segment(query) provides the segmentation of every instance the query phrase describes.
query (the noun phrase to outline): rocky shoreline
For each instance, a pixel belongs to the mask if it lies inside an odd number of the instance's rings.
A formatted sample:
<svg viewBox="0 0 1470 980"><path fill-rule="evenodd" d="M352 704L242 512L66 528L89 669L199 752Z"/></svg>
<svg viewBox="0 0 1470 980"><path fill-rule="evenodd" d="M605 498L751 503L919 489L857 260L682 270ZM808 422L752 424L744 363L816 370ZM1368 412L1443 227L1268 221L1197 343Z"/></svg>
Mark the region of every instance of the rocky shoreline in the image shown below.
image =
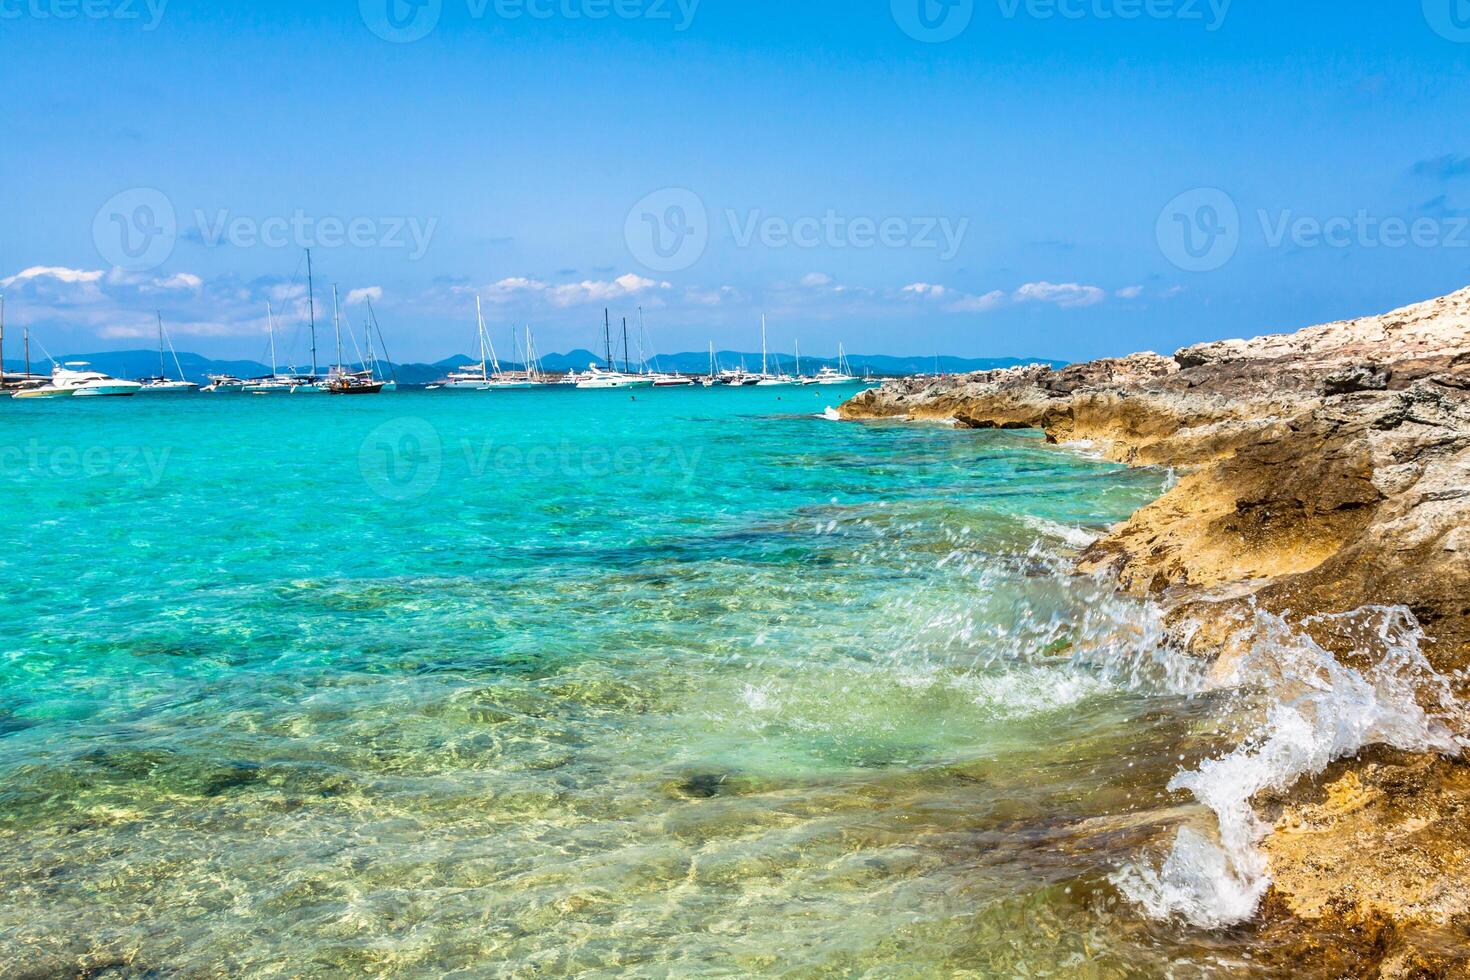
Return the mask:
<svg viewBox="0 0 1470 980"><path fill-rule="evenodd" d="M969 428L1035 428L1055 444L1082 444L1118 462L1174 468L1178 485L1082 553L1080 571L1115 575L1123 590L1156 598L1166 608L1175 643L1212 660L1222 678L1240 661L1254 620L1264 614L1285 622L1349 667L1367 672L1387 653L1367 624L1390 606L1408 609L1422 632L1422 653L1443 683L1414 693L1454 745L1470 735L1461 707L1470 691L1470 289L1385 314L1280 335L1196 345L1168 357L1146 353L1055 369L1033 366L947 378L917 378L887 383L840 406L842 419L949 419ZM1260 848L1269 859L1271 883L1258 918L1289 948L1307 952L1329 972L1391 976L1465 975L1470 968L1470 765L1452 752L1411 752L1374 746L1281 790L1258 794L1254 806L1271 827Z"/></svg>

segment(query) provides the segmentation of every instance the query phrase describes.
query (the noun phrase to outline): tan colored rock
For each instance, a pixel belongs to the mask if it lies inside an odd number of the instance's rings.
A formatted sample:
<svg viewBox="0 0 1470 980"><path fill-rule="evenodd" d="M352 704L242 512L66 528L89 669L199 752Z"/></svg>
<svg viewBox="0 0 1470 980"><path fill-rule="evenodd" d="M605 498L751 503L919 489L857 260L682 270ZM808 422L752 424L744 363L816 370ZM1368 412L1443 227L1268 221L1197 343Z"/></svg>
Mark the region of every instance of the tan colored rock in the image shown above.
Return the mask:
<svg viewBox="0 0 1470 980"><path fill-rule="evenodd" d="M955 418L972 427L1032 425L1054 443L1083 443L1119 462L1173 467L1185 473L1175 488L1116 528L1081 556L1082 572L1113 571L1124 589L1161 598L1192 649L1229 657L1228 643L1256 606L1288 618L1349 664L1362 648L1344 619L1307 619L1378 604L1411 608L1427 634L1430 662L1470 695L1470 289L1392 312L1279 335L1186 347L1170 360L1151 353L1052 370L1037 366L949 379L893 382L843 405L843 418ZM1340 763L1322 780L1277 803L1280 819L1267 844L1275 882L1267 916L1295 922L1301 947L1335 952L1384 976L1463 976L1470 951L1470 766L1424 758Z"/></svg>

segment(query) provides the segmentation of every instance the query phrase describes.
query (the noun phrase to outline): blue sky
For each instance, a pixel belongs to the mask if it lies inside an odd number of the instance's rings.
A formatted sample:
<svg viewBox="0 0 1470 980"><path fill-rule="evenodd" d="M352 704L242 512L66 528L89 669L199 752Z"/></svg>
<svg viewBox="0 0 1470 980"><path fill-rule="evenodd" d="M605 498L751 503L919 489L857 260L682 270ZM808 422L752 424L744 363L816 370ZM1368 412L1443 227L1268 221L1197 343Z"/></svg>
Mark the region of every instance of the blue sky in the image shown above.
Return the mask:
<svg viewBox="0 0 1470 980"><path fill-rule="evenodd" d="M338 282L356 320L369 295L399 359L435 359L471 347L476 294L494 330L530 323L543 350L596 345L604 305L618 317L641 308L659 349L755 348L761 313L768 314L773 347L906 354L1097 356L1296 326L1390 309L1470 284L1470 1L1268 3L1248 0L812 0L441 0L239 4L234 10L170 0L0 0L0 73L8 96L0 152L0 277L11 330L27 323L53 352L146 347L159 308L181 348L219 356L263 357L267 299L281 315L283 345L304 352L301 246L313 244L320 312Z"/></svg>

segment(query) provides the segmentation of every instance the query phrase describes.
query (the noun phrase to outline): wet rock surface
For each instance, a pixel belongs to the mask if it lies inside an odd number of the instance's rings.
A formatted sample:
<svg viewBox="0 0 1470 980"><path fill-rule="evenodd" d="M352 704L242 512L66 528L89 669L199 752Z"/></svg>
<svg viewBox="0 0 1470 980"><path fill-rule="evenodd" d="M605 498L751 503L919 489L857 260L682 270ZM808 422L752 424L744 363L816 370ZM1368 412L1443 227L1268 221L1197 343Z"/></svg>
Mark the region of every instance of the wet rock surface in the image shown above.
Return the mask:
<svg viewBox="0 0 1470 980"><path fill-rule="evenodd" d="M1114 573L1125 590L1163 600L1181 642L1200 652L1229 658L1230 640L1258 609L1284 617L1348 665L1367 648L1335 615L1375 605L1410 608L1427 636L1426 655L1463 701L1470 691L1470 293L1470 289L1390 313L1273 336L1196 345L1168 357L1147 353L1054 369L1031 366L950 378L906 379L860 395L840 408L843 418L952 418L968 428L1037 427L1054 443L1077 443L1122 463L1173 467L1182 476L1176 487L1086 550L1081 571ZM1280 819L1266 845L1274 883L1262 913L1273 929L1300 929L1301 948L1353 959L1341 972L1402 976L1464 975L1470 959L1470 775L1462 762L1386 752L1384 758L1337 763L1329 774L1274 801Z"/></svg>

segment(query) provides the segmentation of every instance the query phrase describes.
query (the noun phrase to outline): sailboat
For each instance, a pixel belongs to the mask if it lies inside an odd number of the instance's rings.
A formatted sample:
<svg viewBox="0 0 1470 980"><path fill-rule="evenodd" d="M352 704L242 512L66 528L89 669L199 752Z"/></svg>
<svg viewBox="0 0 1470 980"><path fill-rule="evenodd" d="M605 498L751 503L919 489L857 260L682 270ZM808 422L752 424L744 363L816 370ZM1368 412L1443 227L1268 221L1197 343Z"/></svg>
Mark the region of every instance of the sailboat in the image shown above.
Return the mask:
<svg viewBox="0 0 1470 980"><path fill-rule="evenodd" d="M367 342L367 366L371 377L383 380L382 392L396 392L398 387L395 369L386 348L386 342L382 335L381 328L370 298L365 298L368 315L364 325ZM378 360L373 343L374 334L376 334L388 367L388 378L383 379L383 361Z"/></svg>
<svg viewBox="0 0 1470 980"><path fill-rule="evenodd" d="M198 384L183 379L183 372L171 340L167 336L161 316L161 312L157 312L159 355L159 372L156 377L142 379L140 393L145 394L184 394L196 392L199 388ZM165 341L174 361L178 376L178 380L168 379L164 357Z"/></svg>
<svg viewBox="0 0 1470 980"><path fill-rule="evenodd" d="M847 361L843 347L839 343L838 363L836 368L825 366L820 369L815 376L804 380L802 384L833 385L857 383L860 379L852 374L850 366Z"/></svg>
<svg viewBox="0 0 1470 980"><path fill-rule="evenodd" d="M328 391L327 381L318 376L318 353L316 325L314 307L314 284L312 267L311 250L306 248L308 287L309 325L310 334L311 375L294 378L291 394L322 394Z"/></svg>
<svg viewBox="0 0 1470 980"><path fill-rule="evenodd" d="M5 306L4 295L0 293L0 398L17 391L46 385L45 377L30 374L29 335L28 328L24 332L25 365L24 373L19 375L5 373L3 366L4 360L4 346Z"/></svg>
<svg viewBox="0 0 1470 980"><path fill-rule="evenodd" d="M290 375L281 375L278 368L273 309L272 305L267 301L267 318L271 363L271 372L268 376L240 382L239 387L241 392L251 394L290 394L298 381Z"/></svg>
<svg viewBox="0 0 1470 980"><path fill-rule="evenodd" d="M478 365L467 366L449 371L446 378L430 386L428 390L486 390L490 376L489 367L488 340L482 315L480 298L476 296L477 327L477 342L479 347L480 359Z"/></svg>
<svg viewBox="0 0 1470 980"><path fill-rule="evenodd" d="M766 318L763 314L761 323L762 371L755 383L758 386L770 387L777 386L788 386L796 383L794 379L784 374L769 374L768 366Z"/></svg>
<svg viewBox="0 0 1470 980"><path fill-rule="evenodd" d="M524 390L537 388L540 384L532 370L529 354L525 355L526 363L523 370L516 372L504 370L499 362L492 343L490 343L490 353L494 370L489 376L485 384L486 390ZM512 334L512 350L514 351L520 344L513 329ZM477 299L477 314L479 309Z"/></svg>
<svg viewBox="0 0 1470 980"><path fill-rule="evenodd" d="M648 377L656 388L686 387L695 384L693 379L682 374L661 371L656 353L652 357L652 371L648 371L648 360L644 354L644 342L648 341L648 350L657 351L649 338L644 321L643 310L641 305L638 309L638 343L642 365L639 373Z"/></svg>
<svg viewBox="0 0 1470 980"><path fill-rule="evenodd" d="M325 388L330 394L347 395L374 394L383 391L384 383L379 381L369 371L348 372L344 364L338 289L334 284L333 289L333 323L336 342L336 364L329 374Z"/></svg>
<svg viewBox="0 0 1470 980"><path fill-rule="evenodd" d="M653 381L647 376L630 373L627 369L628 347L626 317L623 321L624 353L624 371L618 371L613 361L610 334L610 320L609 311L605 309L605 322L604 335L606 355L606 368L601 368L595 363L590 365L587 373L578 377L576 388L589 390L602 389L645 388L653 386Z"/></svg>
<svg viewBox="0 0 1470 980"><path fill-rule="evenodd" d="M700 382L702 386L708 388L715 386L718 382L718 370L713 341L709 345L709 375Z"/></svg>

